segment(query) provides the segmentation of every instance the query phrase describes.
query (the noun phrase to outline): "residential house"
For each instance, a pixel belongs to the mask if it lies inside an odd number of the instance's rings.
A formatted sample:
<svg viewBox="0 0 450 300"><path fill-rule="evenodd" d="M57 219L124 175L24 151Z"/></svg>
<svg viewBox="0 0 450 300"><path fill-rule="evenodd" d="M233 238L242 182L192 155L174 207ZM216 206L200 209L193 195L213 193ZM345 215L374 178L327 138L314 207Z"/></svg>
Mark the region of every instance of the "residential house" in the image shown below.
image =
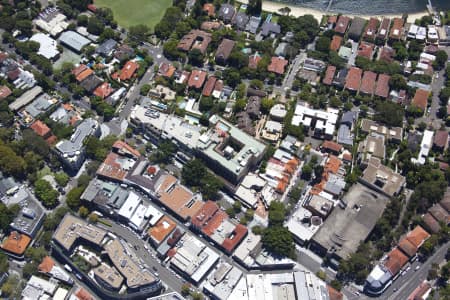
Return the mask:
<svg viewBox="0 0 450 300"><path fill-rule="evenodd" d="M285 71L285 67L288 65L288 61L285 59L281 57L273 57L271 58L271 62L268 66L268 71L271 72L275 73L279 75L283 75Z"/></svg>
<svg viewBox="0 0 450 300"><path fill-rule="evenodd" d="M376 40L381 41L385 41L388 35L391 21L389 18L383 18L383 19L377 33Z"/></svg>
<svg viewBox="0 0 450 300"><path fill-rule="evenodd" d="M363 75L363 70L360 70L362 69L355 67L351 67L346 77L345 84L345 88L351 91L358 92L360 87L362 75Z"/></svg>
<svg viewBox="0 0 450 300"><path fill-rule="evenodd" d="M445 130L437 130L435 134L433 143L433 147L434 149L439 151L442 153L447 150L448 146L449 136L448 132Z"/></svg>
<svg viewBox="0 0 450 300"><path fill-rule="evenodd" d="M223 39L221 43L220 43L216 52L215 57L216 62L222 64L226 64L227 61L235 45L235 41L227 39Z"/></svg>
<svg viewBox="0 0 450 300"><path fill-rule="evenodd" d="M341 15L338 19L336 25L334 29L336 33L343 35L346 33L347 29L351 19L349 17Z"/></svg>
<svg viewBox="0 0 450 300"><path fill-rule="evenodd" d="M389 39L392 40L399 40L403 38L404 24L404 20L401 18L398 17L393 19L393 23L391 28L390 30Z"/></svg>
<svg viewBox="0 0 450 300"><path fill-rule="evenodd" d="M237 12L239 13L236 13L231 22L237 29L242 31L245 30L250 18L249 17L246 13L242 12Z"/></svg>
<svg viewBox="0 0 450 300"><path fill-rule="evenodd" d="M221 19L226 23L231 23L232 20L235 14L236 10L234 6L230 4L226 3L225 3L221 5L218 15L219 19Z"/></svg>
<svg viewBox="0 0 450 300"><path fill-rule="evenodd" d="M411 104L412 105L420 109L421 109L422 112L425 113L428 103L428 99L429 93L428 91L421 89L417 89L416 92Z"/></svg>
<svg viewBox="0 0 450 300"><path fill-rule="evenodd" d="M368 41L374 41L376 36L376 33L380 23L378 19L373 17L372 16L369 20L369 21L365 30L363 38Z"/></svg>
<svg viewBox="0 0 450 300"><path fill-rule="evenodd" d="M362 33L366 23L366 20L362 18L358 17L354 17L352 21L348 31L348 37L353 40L355 41L359 41L361 37Z"/></svg>
<svg viewBox="0 0 450 300"><path fill-rule="evenodd" d="M281 33L281 29L280 25L272 22L266 22L262 25L261 30L261 34L263 37L267 37L271 35L277 35Z"/></svg>

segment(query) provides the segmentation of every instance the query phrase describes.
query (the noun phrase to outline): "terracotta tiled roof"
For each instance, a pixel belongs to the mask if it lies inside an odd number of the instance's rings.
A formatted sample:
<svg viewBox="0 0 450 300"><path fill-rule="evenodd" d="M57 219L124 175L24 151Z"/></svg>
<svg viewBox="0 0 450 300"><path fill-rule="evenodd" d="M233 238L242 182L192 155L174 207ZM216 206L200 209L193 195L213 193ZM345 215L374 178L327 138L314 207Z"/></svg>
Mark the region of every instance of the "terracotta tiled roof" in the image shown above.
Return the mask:
<svg viewBox="0 0 450 300"><path fill-rule="evenodd" d="M41 272L45 273L49 273L52 269L55 264L52 258L48 256L45 256L40 264L39 263L38 270Z"/></svg>
<svg viewBox="0 0 450 300"><path fill-rule="evenodd" d="M97 96L102 98L103 99L107 98L114 90L108 82L105 82L99 86L95 89L93 93Z"/></svg>
<svg viewBox="0 0 450 300"><path fill-rule="evenodd" d="M375 91L375 95L380 97L387 98L389 95L389 81L391 77L389 75L385 74L381 74L378 76L378 80L377 82Z"/></svg>
<svg viewBox="0 0 450 300"><path fill-rule="evenodd" d="M343 146L339 144L332 141L330 141L326 140L322 145L323 148L326 149L336 152L340 152L342 150Z"/></svg>
<svg viewBox="0 0 450 300"><path fill-rule="evenodd" d="M211 236L218 228L222 223L224 220L228 218L228 216L225 211L219 210L211 216L207 223L203 224L202 229L201 231L207 236Z"/></svg>
<svg viewBox="0 0 450 300"><path fill-rule="evenodd" d="M361 81L360 92L370 95L372 95L374 91L376 82L377 74L371 71L365 71Z"/></svg>
<svg viewBox="0 0 450 300"><path fill-rule="evenodd" d="M288 62L287 60L281 57L272 57L271 62L271 63L268 67L268 71L273 72L280 75L284 74L285 70L286 65L287 67Z"/></svg>
<svg viewBox="0 0 450 300"><path fill-rule="evenodd" d="M357 55L363 57L370 59L372 58L372 57L374 46L373 44L364 42L361 42L361 43L358 48L358 52Z"/></svg>
<svg viewBox="0 0 450 300"><path fill-rule="evenodd" d="M158 71L158 73L162 76L170 78L173 76L176 69L172 64L166 63L162 63L159 68Z"/></svg>
<svg viewBox="0 0 450 300"><path fill-rule="evenodd" d="M343 294L335 289L329 285L327 285L328 292L329 296L329 300L343 300Z"/></svg>
<svg viewBox="0 0 450 300"><path fill-rule="evenodd" d="M95 300L95 298L88 292L83 288L79 288L79 289L75 294L76 297L80 300Z"/></svg>
<svg viewBox="0 0 450 300"><path fill-rule="evenodd" d="M336 70L336 67L331 65L329 65L326 70L325 75L322 82L324 83L322 84L330 85L332 84Z"/></svg>
<svg viewBox="0 0 450 300"><path fill-rule="evenodd" d="M406 238L414 245L418 248L422 245L425 240L427 240L430 236L431 235L420 226L416 226L412 231L408 233Z"/></svg>
<svg viewBox="0 0 450 300"><path fill-rule="evenodd" d="M36 134L42 137L46 137L50 132L51 131L49 127L46 124L39 120L38 120L34 122L30 127Z"/></svg>
<svg viewBox="0 0 450 300"><path fill-rule="evenodd" d="M165 238L175 229L176 225L175 221L168 217L169 216L165 216L159 220L155 225L149 229L148 234L157 244L159 244L164 241Z"/></svg>
<svg viewBox="0 0 450 300"><path fill-rule="evenodd" d="M401 38L403 34L403 30L404 20L401 18L394 18L393 20L393 24L390 31L389 38L392 39L397 39L397 40Z"/></svg>
<svg viewBox="0 0 450 300"><path fill-rule="evenodd" d="M112 148L117 152L120 154L124 154L125 155L130 154L136 157L136 158L141 156L140 152L125 142L121 140L117 140L113 145Z"/></svg>
<svg viewBox="0 0 450 300"><path fill-rule="evenodd" d="M408 296L407 300L422 300L429 299L429 297L425 298L424 297L428 292L431 288L431 284L429 282L425 281L424 281Z"/></svg>
<svg viewBox="0 0 450 300"><path fill-rule="evenodd" d="M342 43L343 37L339 35L334 35L331 42L330 46L330 50L337 51L338 51Z"/></svg>
<svg viewBox="0 0 450 300"><path fill-rule="evenodd" d="M86 65L82 64L81 64L77 67L76 67L72 70L72 74L75 76L77 76L82 72L88 68Z"/></svg>
<svg viewBox="0 0 450 300"><path fill-rule="evenodd" d="M21 234L15 231L13 231L3 243L0 247L6 251L7 251L17 255L22 255L31 241L31 238L23 234Z"/></svg>
<svg viewBox="0 0 450 300"><path fill-rule="evenodd" d="M94 73L92 69L88 68L87 68L82 71L83 72L78 73L78 75L76 75L76 80L79 82L81 82Z"/></svg>
<svg viewBox="0 0 450 300"><path fill-rule="evenodd" d="M192 70L192 72L189 78L188 82L188 86L191 87L198 89L200 89L203 85L206 79L207 73L207 72L200 70L194 69L196 70Z"/></svg>
<svg viewBox="0 0 450 300"><path fill-rule="evenodd" d="M236 248L246 235L247 235L248 231L247 227L241 224L237 224L231 236L227 238L223 241L222 246L228 253L231 253Z"/></svg>
<svg viewBox="0 0 450 300"><path fill-rule="evenodd" d="M250 56L249 57L249 62L248 67L252 69L256 69L259 62L262 58L259 54L256 53Z"/></svg>
<svg viewBox="0 0 450 300"><path fill-rule="evenodd" d="M372 40L375 38L378 27L380 22L379 21L377 18L370 18L370 19L364 33L364 38L369 39L367 40Z"/></svg>
<svg viewBox="0 0 450 300"><path fill-rule="evenodd" d="M411 257L415 255L418 249L406 238L404 238L398 243L398 247L409 257Z"/></svg>
<svg viewBox="0 0 450 300"><path fill-rule="evenodd" d="M325 165L324 171L326 172L330 172L335 174L338 173L340 167L342 163L342 161L337 157L333 155L330 155Z"/></svg>
<svg viewBox="0 0 450 300"><path fill-rule="evenodd" d="M3 99L11 95L12 91L6 86L1 86L0 89L0 99Z"/></svg>
<svg viewBox="0 0 450 300"><path fill-rule="evenodd" d="M209 200L204 204L203 205L196 214L194 214L191 220L192 225L197 228L200 229L206 224L219 209L218 205L214 202Z"/></svg>
<svg viewBox="0 0 450 300"><path fill-rule="evenodd" d="M343 34L345 33L348 27L349 23L351 19L349 17L341 15L338 19L334 30L338 33Z"/></svg>
<svg viewBox="0 0 450 300"><path fill-rule="evenodd" d="M428 211L434 218L440 222L442 222L445 224L449 224L450 222L450 218L449 214L444 207L442 207L440 203L436 203L438 204L433 205Z"/></svg>
<svg viewBox="0 0 450 300"><path fill-rule="evenodd" d="M397 248L395 248L387 255L388 257L384 264L387 269L389 270L392 275L396 275L400 270L406 263L408 261L408 257L404 254Z"/></svg>
<svg viewBox="0 0 450 300"><path fill-rule="evenodd" d="M363 71L359 68L355 67L351 67L349 71L346 78L345 88L350 89L348 90L358 91L361 83L361 79Z"/></svg>
<svg viewBox="0 0 450 300"><path fill-rule="evenodd" d="M139 67L139 64L136 62L132 61L128 61L121 70L120 72L120 76L119 77L121 81L125 81L131 79L134 74Z"/></svg>
<svg viewBox="0 0 450 300"><path fill-rule="evenodd" d="M416 92L411 104L419 108L424 112L425 112L426 108L427 108L429 92L425 90L419 89Z"/></svg>
<svg viewBox="0 0 450 300"><path fill-rule="evenodd" d="M202 91L203 96L210 97L214 89L215 84L217 80L217 78L213 76L212 76L210 77L209 77L203 89L203 93Z"/></svg>
<svg viewBox="0 0 450 300"><path fill-rule="evenodd" d="M449 133L445 130L437 130L434 137L434 144L435 146L441 148L445 148L448 144Z"/></svg>

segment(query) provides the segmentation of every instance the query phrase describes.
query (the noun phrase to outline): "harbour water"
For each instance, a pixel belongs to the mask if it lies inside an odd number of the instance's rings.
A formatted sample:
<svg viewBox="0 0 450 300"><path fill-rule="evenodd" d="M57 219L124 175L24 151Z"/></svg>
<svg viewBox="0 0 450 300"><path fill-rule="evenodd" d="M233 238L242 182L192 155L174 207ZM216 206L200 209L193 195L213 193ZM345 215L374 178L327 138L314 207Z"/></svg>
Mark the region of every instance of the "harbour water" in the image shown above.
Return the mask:
<svg viewBox="0 0 450 300"><path fill-rule="evenodd" d="M388 14L414 13L426 10L427 0L333 0L331 5L329 11L334 12L339 12L353 14L375 15ZM329 5L330 0L284 0L275 2L283 2L320 10L326 10ZM440 10L450 10L450 0L432 0L433 6Z"/></svg>

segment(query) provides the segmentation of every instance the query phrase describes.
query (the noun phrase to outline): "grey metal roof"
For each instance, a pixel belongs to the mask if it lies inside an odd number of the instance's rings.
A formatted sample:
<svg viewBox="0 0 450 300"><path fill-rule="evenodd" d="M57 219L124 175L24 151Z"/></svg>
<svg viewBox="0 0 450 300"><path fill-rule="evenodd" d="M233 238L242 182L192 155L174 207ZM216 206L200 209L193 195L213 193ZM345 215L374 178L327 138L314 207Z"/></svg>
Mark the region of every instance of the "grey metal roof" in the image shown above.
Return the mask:
<svg viewBox="0 0 450 300"><path fill-rule="evenodd" d="M52 105L52 103L48 100L51 100L51 96L47 95L49 94L44 93L33 101L32 103L28 105L25 109L34 119L42 113L46 112Z"/></svg>
<svg viewBox="0 0 450 300"><path fill-rule="evenodd" d="M242 12L238 12L234 17L232 21L232 23L236 25L238 29L243 30L245 29L247 24L249 21L249 16Z"/></svg>
<svg viewBox="0 0 450 300"><path fill-rule="evenodd" d="M226 21L231 21L235 13L235 9L233 5L229 4L222 4L219 11L219 18L221 18Z"/></svg>
<svg viewBox="0 0 450 300"><path fill-rule="evenodd" d="M61 34L61 35L59 39L60 42L71 48L76 51L80 52L83 47L91 43L91 41L76 32L72 31L66 31Z"/></svg>
<svg viewBox="0 0 450 300"><path fill-rule="evenodd" d="M112 39L109 39L103 42L103 43L96 48L96 53L103 55L109 55L114 48L116 47L117 43L116 41Z"/></svg>
<svg viewBox="0 0 450 300"><path fill-rule="evenodd" d="M342 115L340 123L348 125L350 128L356 120L358 115L357 112L353 111L347 111Z"/></svg>
<svg viewBox="0 0 450 300"><path fill-rule="evenodd" d="M248 31L253 34L256 34L258 28L261 21L261 17L258 17L252 16L247 24L246 29L246 31Z"/></svg>
<svg viewBox="0 0 450 300"><path fill-rule="evenodd" d="M278 34L281 32L281 28L280 25L277 24L272 22L265 22L262 26L261 34L264 36L267 36L271 34L272 33Z"/></svg>
<svg viewBox="0 0 450 300"><path fill-rule="evenodd" d="M339 144L351 146L353 145L353 138L354 140L353 134L352 134L350 129L346 124L342 124L339 128L338 130L337 137L337 141Z"/></svg>
<svg viewBox="0 0 450 300"><path fill-rule="evenodd" d="M89 118L84 120L76 129L69 140L64 140L60 142L56 145L56 149L64 155L72 156L77 154L75 153L82 150L84 146L83 143L86 138L91 135L97 130L98 124L94 119Z"/></svg>

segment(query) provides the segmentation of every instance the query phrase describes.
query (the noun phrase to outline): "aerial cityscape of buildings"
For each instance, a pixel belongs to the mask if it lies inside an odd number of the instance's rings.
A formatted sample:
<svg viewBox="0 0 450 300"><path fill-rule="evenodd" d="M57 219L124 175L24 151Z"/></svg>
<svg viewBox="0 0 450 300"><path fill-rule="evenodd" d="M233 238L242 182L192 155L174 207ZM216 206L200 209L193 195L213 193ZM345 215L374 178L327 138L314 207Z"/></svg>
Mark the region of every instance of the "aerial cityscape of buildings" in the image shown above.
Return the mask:
<svg viewBox="0 0 450 300"><path fill-rule="evenodd" d="M151 25L125 25L115 10L88 0L64 1L3 1L1 6L0 81L0 241L0 294L6 299L64 299L228 299L259 300L445 299L449 298L450 153L448 148L450 120L450 12L436 12L430 2L424 16L351 16L326 12L320 16L292 14L289 5L275 12L263 11L261 1L174 1L161 10L160 18Z"/></svg>

